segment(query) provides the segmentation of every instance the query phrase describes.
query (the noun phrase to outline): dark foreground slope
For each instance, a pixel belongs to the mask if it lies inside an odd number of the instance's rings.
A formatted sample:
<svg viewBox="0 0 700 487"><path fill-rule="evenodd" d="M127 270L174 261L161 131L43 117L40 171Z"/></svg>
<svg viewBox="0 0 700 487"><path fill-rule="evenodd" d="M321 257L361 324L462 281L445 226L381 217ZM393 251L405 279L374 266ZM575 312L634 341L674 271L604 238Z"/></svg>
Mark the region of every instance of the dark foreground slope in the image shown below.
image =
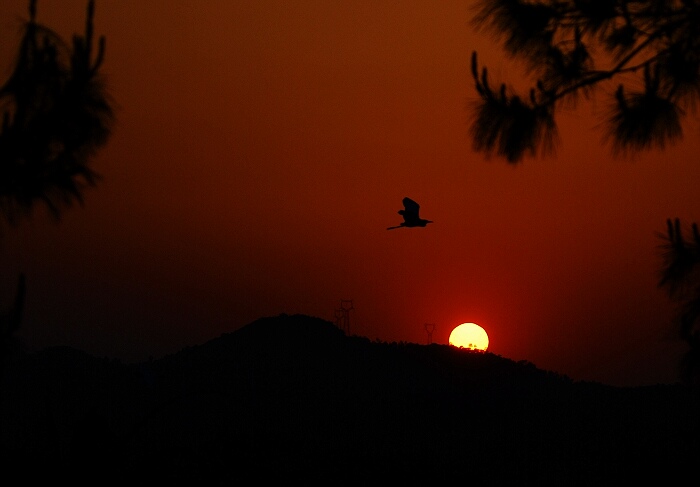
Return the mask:
<svg viewBox="0 0 700 487"><path fill-rule="evenodd" d="M282 316L258 320L233 333L146 364L124 365L69 349L51 349L9 362L0 392L0 444L5 476L14 470L28 479L114 485L133 481L177 485L229 485L235 481L295 479L310 483L346 483L354 481L423 481L438 484L465 480L476 485L607 485L617 481L627 484L661 475L667 480L695 475L700 441L698 393L676 385L627 389L575 382L523 362L519 363L488 353L474 353L442 345L388 344L347 336L328 322L308 316Z"/></svg>

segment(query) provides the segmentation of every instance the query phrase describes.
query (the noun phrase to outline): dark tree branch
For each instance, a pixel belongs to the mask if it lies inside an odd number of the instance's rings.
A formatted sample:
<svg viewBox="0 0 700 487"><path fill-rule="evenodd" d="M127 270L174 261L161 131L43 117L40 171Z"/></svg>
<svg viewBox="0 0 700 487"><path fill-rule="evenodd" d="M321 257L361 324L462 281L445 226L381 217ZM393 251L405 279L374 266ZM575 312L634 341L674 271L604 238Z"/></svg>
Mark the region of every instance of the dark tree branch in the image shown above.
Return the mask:
<svg viewBox="0 0 700 487"><path fill-rule="evenodd" d="M84 188L95 185L100 176L91 168L92 156L108 140L113 120L112 103L99 73L104 58L105 40L100 38L97 49L93 49L94 37L94 0L88 2L84 36L76 35L69 47L56 33L36 22L36 0L30 0L29 15L17 58L7 82L0 89L0 104L5 108L0 135L0 213L11 224L17 223L19 217L28 216L37 203L43 203L57 219L63 209L75 202L82 204Z"/></svg>
<svg viewBox="0 0 700 487"><path fill-rule="evenodd" d="M621 0L605 2L585 2L574 0L482 0L473 21L477 26L486 25L503 40L506 51L513 56L527 60L539 79L527 98L527 108L534 112L541 110L549 114L547 122L555 125L555 117L563 99L575 99L580 94L587 96L590 91L605 82L610 82L623 74L638 73L646 89L642 94L629 89L627 105L635 108L630 111L620 111L620 102L611 105L614 112L609 118L608 138L612 140L614 150L639 150L654 146L663 148L667 142L673 142L681 138L680 119L686 114L679 108L680 104L691 106L700 93L700 61L697 54L700 49L700 2L696 0L680 2L660 2L653 0ZM482 100L477 106L471 132L473 137L480 136L496 127L503 129L516 123L530 123L522 116L519 122L513 112L488 110L486 106L494 101L486 81L486 68L478 80L474 73L476 56L472 57L472 69L476 90ZM537 141L533 150L532 140L515 143L505 134L491 134L491 138L484 141L475 140L475 148L488 153L495 152L513 163L521 161L525 155L550 151L542 146L549 138ZM487 113L501 118L511 116L511 121L489 122L484 119ZM511 135L519 133L524 137L532 137L529 130L509 128ZM612 65L606 69L596 67L602 60L613 60ZM511 104L523 99L517 95L508 95ZM481 129L473 125L486 123L491 129ZM504 147L506 140L515 152ZM640 115L650 120L640 122ZM619 90L613 97L619 100Z"/></svg>

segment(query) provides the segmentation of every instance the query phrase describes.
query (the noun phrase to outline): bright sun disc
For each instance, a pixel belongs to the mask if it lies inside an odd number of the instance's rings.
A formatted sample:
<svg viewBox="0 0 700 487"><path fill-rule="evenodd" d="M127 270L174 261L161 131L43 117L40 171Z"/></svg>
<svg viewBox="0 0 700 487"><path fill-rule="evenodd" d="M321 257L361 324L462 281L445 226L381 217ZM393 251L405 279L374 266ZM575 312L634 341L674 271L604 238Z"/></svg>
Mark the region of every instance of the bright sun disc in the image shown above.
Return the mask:
<svg viewBox="0 0 700 487"><path fill-rule="evenodd" d="M474 350L486 351L488 347L489 341L486 331L480 326L474 323L464 323L454 328L449 337L449 344L456 347Z"/></svg>

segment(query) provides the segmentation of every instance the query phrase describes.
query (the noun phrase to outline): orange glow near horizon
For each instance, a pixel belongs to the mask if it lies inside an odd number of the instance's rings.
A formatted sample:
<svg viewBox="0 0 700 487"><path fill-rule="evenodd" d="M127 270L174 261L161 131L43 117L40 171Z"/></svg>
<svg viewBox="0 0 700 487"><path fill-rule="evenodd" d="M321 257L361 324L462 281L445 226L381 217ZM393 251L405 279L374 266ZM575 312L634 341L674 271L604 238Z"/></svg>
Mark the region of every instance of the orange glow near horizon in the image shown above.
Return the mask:
<svg viewBox="0 0 700 487"><path fill-rule="evenodd" d="M485 330L480 326L474 323L462 323L451 331L449 339L449 344L456 347L474 350L486 351L489 344L488 336Z"/></svg>

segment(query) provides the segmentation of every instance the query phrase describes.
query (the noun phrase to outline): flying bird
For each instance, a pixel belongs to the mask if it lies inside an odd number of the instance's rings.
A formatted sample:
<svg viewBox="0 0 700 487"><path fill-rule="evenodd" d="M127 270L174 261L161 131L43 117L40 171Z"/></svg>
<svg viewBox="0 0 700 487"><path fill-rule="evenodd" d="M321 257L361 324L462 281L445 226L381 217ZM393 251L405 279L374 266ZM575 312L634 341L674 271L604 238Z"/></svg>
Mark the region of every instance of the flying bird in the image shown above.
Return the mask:
<svg viewBox="0 0 700 487"><path fill-rule="evenodd" d="M429 223L433 223L432 221L420 218L419 215L419 211L420 207L418 203L407 197L404 197L402 201L403 203L404 209L397 212L403 216L404 222L397 226L388 227L387 230L395 229L403 227L424 227Z"/></svg>

